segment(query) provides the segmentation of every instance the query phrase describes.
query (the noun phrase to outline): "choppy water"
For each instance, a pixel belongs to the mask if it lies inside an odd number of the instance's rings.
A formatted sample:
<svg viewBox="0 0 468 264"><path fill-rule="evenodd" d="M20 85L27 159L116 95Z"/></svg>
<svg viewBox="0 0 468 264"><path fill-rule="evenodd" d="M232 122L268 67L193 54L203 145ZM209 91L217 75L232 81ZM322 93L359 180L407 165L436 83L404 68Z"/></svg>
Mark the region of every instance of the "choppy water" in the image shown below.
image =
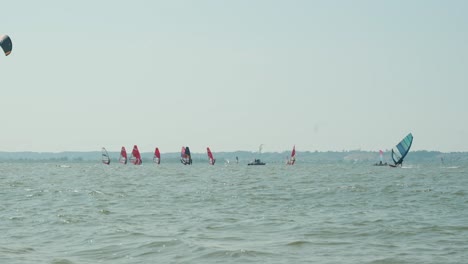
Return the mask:
<svg viewBox="0 0 468 264"><path fill-rule="evenodd" d="M0 263L259 263L468 263L468 164L445 168L425 164L399 169L347 164L299 164L292 166L270 164L263 166L196 164L192 166L173 164L133 166L69 163L70 167L58 167L54 164L2 163L0 169Z"/></svg>

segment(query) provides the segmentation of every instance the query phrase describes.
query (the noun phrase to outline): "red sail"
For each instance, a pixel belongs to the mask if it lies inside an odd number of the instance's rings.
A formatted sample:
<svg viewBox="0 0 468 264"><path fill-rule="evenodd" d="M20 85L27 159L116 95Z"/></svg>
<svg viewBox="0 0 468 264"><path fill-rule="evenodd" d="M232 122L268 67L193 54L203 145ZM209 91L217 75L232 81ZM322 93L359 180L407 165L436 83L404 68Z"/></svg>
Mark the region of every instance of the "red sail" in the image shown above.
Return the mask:
<svg viewBox="0 0 468 264"><path fill-rule="evenodd" d="M291 155L287 163L287 165L294 165L296 159L295 158L296 153L295 148L295 146L293 146L293 151L292 149Z"/></svg>
<svg viewBox="0 0 468 264"><path fill-rule="evenodd" d="M185 158L185 147L182 147L181 152L181 158Z"/></svg>
<svg viewBox="0 0 468 264"><path fill-rule="evenodd" d="M127 154L126 150L124 146L122 146L120 155L119 162L123 164L127 164Z"/></svg>
<svg viewBox="0 0 468 264"><path fill-rule="evenodd" d="M209 147L207 147L207 154L209 159L209 163L210 165L214 165L215 161L215 160L211 151Z"/></svg>
<svg viewBox="0 0 468 264"><path fill-rule="evenodd" d="M134 145L132 152L131 162L135 165L141 165L142 163L141 156L139 151L137 145Z"/></svg>
<svg viewBox="0 0 468 264"><path fill-rule="evenodd" d="M153 161L158 164L160 164L160 160L161 158L159 149L156 147L155 149Z"/></svg>

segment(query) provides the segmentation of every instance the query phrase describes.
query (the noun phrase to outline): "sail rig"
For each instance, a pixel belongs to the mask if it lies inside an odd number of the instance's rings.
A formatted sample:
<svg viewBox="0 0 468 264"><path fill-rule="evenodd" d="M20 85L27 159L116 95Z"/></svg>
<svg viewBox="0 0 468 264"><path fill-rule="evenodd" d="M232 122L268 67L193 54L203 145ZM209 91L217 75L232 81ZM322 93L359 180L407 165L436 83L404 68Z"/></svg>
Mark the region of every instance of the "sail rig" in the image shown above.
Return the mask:
<svg viewBox="0 0 468 264"><path fill-rule="evenodd" d="M209 147L207 147L207 153L209 161L210 166L211 165L214 165L216 160L215 159Z"/></svg>
<svg viewBox="0 0 468 264"><path fill-rule="evenodd" d="M159 164L160 164L161 158L160 152L158 147L156 147L155 150L153 159L154 163Z"/></svg>
<svg viewBox="0 0 468 264"><path fill-rule="evenodd" d="M413 135L410 133L392 149L391 154L393 160L395 164L393 165L394 167L400 165L402 165L404 159L408 153L411 147L413 140Z"/></svg>
<svg viewBox="0 0 468 264"><path fill-rule="evenodd" d="M103 146L102 149L102 163L108 165L110 164L110 158L107 151Z"/></svg>
<svg viewBox="0 0 468 264"><path fill-rule="evenodd" d="M182 164L186 165L190 165L192 164L192 160L189 147L188 146L186 147L182 147L181 152L181 156L180 160Z"/></svg>
<svg viewBox="0 0 468 264"><path fill-rule="evenodd" d="M130 158L130 161L135 165L141 165L142 163L142 161L140 153L138 149L137 145L134 145L132 152L132 154Z"/></svg>
<svg viewBox="0 0 468 264"><path fill-rule="evenodd" d="M287 162L287 165L294 165L296 158L296 156L295 145L294 145L290 156Z"/></svg>
<svg viewBox="0 0 468 264"><path fill-rule="evenodd" d="M127 154L126 150L124 146L122 146L119 159L119 163L126 164L127 164Z"/></svg>

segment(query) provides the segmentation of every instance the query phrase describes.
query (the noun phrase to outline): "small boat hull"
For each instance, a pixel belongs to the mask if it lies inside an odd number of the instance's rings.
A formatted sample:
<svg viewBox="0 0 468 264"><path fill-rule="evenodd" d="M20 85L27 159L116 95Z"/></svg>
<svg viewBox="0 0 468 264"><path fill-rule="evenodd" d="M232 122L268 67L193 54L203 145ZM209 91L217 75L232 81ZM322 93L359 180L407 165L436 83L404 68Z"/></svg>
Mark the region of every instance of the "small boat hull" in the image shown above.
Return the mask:
<svg viewBox="0 0 468 264"><path fill-rule="evenodd" d="M248 163L249 167L251 165L266 165L266 163L260 161L259 159L256 159L252 162Z"/></svg>

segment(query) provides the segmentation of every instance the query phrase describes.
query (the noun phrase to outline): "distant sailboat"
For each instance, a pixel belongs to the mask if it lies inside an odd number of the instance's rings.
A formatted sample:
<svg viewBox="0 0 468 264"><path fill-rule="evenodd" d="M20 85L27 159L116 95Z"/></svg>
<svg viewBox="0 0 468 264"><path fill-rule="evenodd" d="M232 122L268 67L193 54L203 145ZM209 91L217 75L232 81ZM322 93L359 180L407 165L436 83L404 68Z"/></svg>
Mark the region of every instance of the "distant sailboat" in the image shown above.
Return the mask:
<svg viewBox="0 0 468 264"><path fill-rule="evenodd" d="M209 147L207 147L207 154L209 159L209 163L210 165L214 165L216 160L215 160L213 155Z"/></svg>
<svg viewBox="0 0 468 264"><path fill-rule="evenodd" d="M247 164L250 166L251 165L263 165L267 164L263 162L259 159L253 159L255 160ZM259 154L260 156L263 148L263 146L264 144L261 144L259 147Z"/></svg>
<svg viewBox="0 0 468 264"><path fill-rule="evenodd" d="M410 133L392 149L391 154L394 164L390 164L391 168L392 167L402 166L403 161L410 149L413 141L413 135Z"/></svg>
<svg viewBox="0 0 468 264"><path fill-rule="evenodd" d="M119 159L119 163L126 164L127 164L127 154L126 150L124 146L122 146Z"/></svg>
<svg viewBox="0 0 468 264"><path fill-rule="evenodd" d="M387 162L383 163L383 151L381 150L379 150L379 156L380 160L379 163L376 163L373 165L378 166L386 166L389 164L385 163Z"/></svg>
<svg viewBox="0 0 468 264"><path fill-rule="evenodd" d="M287 165L294 165L296 159L295 155L296 156L295 146L294 144L293 149L289 158L287 162Z"/></svg>
<svg viewBox="0 0 468 264"><path fill-rule="evenodd" d="M110 158L107 151L103 146L102 149L102 163L108 165L110 164Z"/></svg>
<svg viewBox="0 0 468 264"><path fill-rule="evenodd" d="M181 156L180 160L182 164L186 165L190 165L192 164L192 160L190 150L188 146L186 147L182 147L181 152Z"/></svg>
<svg viewBox="0 0 468 264"><path fill-rule="evenodd" d="M130 161L135 165L141 165L142 163L142 161L140 153L138 149L137 145L134 145L132 152L132 154L130 158Z"/></svg>
<svg viewBox="0 0 468 264"><path fill-rule="evenodd" d="M160 164L161 159L161 155L160 154L159 148L156 147L155 150L153 159L154 163L159 164Z"/></svg>

